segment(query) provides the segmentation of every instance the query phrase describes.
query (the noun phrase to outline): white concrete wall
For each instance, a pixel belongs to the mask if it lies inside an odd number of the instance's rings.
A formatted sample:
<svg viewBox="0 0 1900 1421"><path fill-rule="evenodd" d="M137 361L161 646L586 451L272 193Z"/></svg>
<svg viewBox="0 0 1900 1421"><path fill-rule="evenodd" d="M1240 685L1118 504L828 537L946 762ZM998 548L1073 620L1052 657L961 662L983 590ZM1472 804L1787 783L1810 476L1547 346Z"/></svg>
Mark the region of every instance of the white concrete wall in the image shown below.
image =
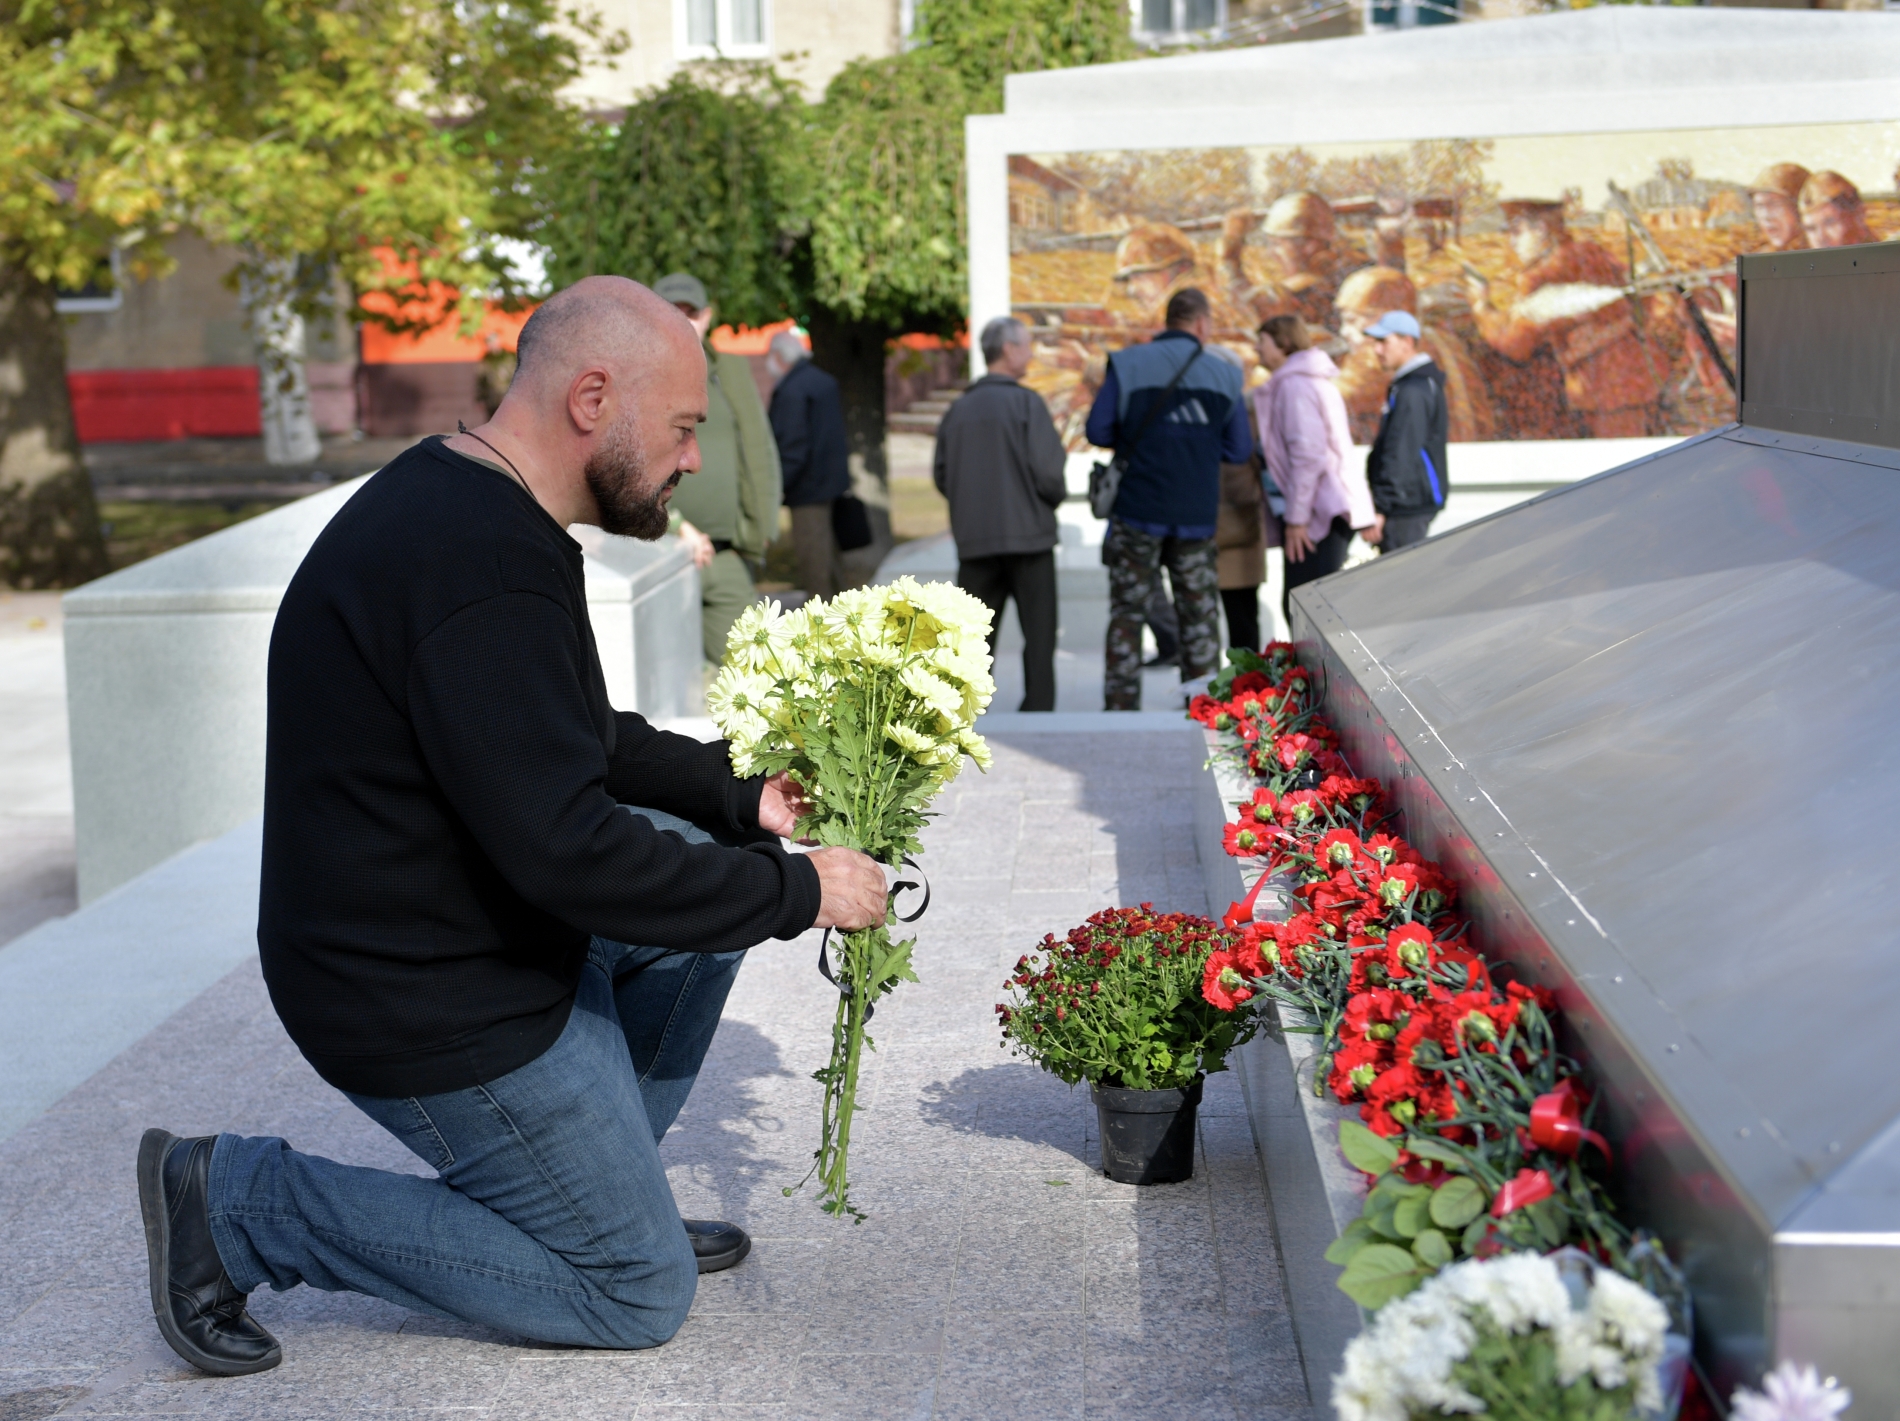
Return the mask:
<svg viewBox="0 0 1900 1421"><path fill-rule="evenodd" d="M1446 508L1434 523L1434 535L1490 515L1539 494L1653 454L1678 441L1667 439L1605 439L1595 440L1495 442L1450 445L1447 459L1452 491ZM1057 551L1059 620L1058 645L1064 650L1100 656L1107 626L1108 585L1099 557L1106 524L1089 513L1086 496L1089 466L1105 452L1071 454L1067 474L1072 499L1057 510L1062 541ZM956 548L948 533L900 545L879 567L880 582L905 573L924 579L954 580L957 566ZM1262 588L1263 607L1277 615L1282 583L1282 559L1276 550L1268 555L1268 581ZM1014 651L1022 645L1013 605L1006 613L998 653ZM1355 541L1357 560L1373 555L1372 550ZM1362 463L1368 451L1361 445L1354 454ZM1263 632L1273 624L1271 617L1262 615Z"/></svg>
<svg viewBox="0 0 1900 1421"><path fill-rule="evenodd" d="M288 581L322 528L362 482L358 479L90 583L63 598L79 900L83 905L200 841L218 837L262 811L268 646L275 613ZM643 545L590 530L575 530L588 540L587 591L610 696L616 705L661 718L694 713L700 702L698 574L677 542Z"/></svg>

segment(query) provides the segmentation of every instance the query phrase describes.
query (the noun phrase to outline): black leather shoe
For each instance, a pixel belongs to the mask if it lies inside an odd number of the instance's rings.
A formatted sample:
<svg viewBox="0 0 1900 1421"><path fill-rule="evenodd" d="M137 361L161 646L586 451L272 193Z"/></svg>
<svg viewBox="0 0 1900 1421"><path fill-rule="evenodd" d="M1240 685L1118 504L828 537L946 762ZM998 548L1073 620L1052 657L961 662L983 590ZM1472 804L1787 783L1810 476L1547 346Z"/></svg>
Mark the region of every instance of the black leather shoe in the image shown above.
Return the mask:
<svg viewBox="0 0 1900 1421"><path fill-rule="evenodd" d="M136 1166L148 1255L151 1297L158 1328L169 1345L189 1364L214 1375L243 1375L275 1368L283 1358L276 1339L246 1313L246 1296L235 1288L219 1257L211 1231L208 1210L208 1173L215 1137L186 1139L152 1128L142 1138Z"/></svg>
<svg viewBox="0 0 1900 1421"><path fill-rule="evenodd" d="M724 1221L682 1219L692 1243L700 1274L722 1271L736 1265L748 1255L752 1244L749 1235L736 1225Z"/></svg>

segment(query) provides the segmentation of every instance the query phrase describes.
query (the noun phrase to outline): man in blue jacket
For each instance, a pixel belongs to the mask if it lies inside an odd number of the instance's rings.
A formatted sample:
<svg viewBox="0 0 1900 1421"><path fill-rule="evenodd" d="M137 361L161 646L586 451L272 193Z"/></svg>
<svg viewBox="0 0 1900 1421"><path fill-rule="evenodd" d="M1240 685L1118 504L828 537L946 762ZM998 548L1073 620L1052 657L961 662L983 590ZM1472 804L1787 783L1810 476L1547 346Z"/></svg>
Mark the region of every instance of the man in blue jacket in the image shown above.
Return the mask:
<svg viewBox="0 0 1900 1421"><path fill-rule="evenodd" d="M1184 685L1209 676L1217 667L1222 643L1215 529L1219 510L1221 462L1245 463L1253 453L1240 369L1203 349L1212 331L1209 299L1197 288L1186 288L1171 296L1165 314L1166 329L1151 342L1114 352L1085 427L1091 444L1121 453L1127 463L1102 550L1110 581L1110 617L1106 640L1105 709L1139 710L1141 699L1141 633L1148 603L1163 567L1167 569L1180 625L1180 674Z"/></svg>
<svg viewBox="0 0 1900 1421"><path fill-rule="evenodd" d="M1421 329L1415 317L1403 310L1387 312L1365 333L1376 345L1382 365L1393 374L1379 428L1367 457L1367 480L1380 521L1377 539L1382 555L1424 540L1448 493L1446 449L1449 419L1442 369L1420 347Z"/></svg>

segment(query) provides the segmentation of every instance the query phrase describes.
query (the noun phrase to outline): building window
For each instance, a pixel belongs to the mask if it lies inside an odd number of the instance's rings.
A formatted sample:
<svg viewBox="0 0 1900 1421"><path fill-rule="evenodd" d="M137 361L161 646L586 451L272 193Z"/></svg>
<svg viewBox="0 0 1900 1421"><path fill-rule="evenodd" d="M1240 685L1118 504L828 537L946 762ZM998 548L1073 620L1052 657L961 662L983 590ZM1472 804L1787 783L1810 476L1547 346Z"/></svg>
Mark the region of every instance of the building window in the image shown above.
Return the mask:
<svg viewBox="0 0 1900 1421"><path fill-rule="evenodd" d="M682 41L677 46L681 59L728 57L747 58L770 58L769 0L675 0L675 31Z"/></svg>
<svg viewBox="0 0 1900 1421"><path fill-rule="evenodd" d="M122 252L115 248L110 251L106 264L110 274L101 271L83 287L78 289L56 288L56 310L62 314L100 313L119 310L123 305L125 278Z"/></svg>
<svg viewBox="0 0 1900 1421"><path fill-rule="evenodd" d="M1226 17L1226 0L1137 0L1136 15L1138 37L1151 42L1183 41L1192 38L1205 38L1222 30Z"/></svg>

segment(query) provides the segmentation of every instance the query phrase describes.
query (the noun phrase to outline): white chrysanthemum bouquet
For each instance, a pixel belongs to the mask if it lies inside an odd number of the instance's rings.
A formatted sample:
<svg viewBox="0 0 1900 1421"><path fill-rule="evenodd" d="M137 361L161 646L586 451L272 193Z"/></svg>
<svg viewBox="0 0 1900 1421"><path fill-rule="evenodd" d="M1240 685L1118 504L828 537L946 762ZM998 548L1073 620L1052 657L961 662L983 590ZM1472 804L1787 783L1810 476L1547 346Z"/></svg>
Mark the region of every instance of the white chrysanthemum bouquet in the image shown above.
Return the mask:
<svg viewBox="0 0 1900 1421"><path fill-rule="evenodd" d="M854 848L893 868L916 851L928 804L956 775L966 754L987 770L990 753L973 724L994 693L988 645L992 614L983 603L957 587L904 577L887 586L848 590L827 602L815 598L788 615L775 604L753 606L729 633L726 664L709 693L709 713L728 741L737 775L790 773L808 802L797 833L822 845ZM827 1212L857 1214L848 1199L847 1157L865 1025L873 1003L902 980L917 980L909 962L914 938L894 943L887 923L842 935L835 976L840 990L830 1063L814 1075L826 1088L816 1166Z"/></svg>
<svg viewBox="0 0 1900 1421"><path fill-rule="evenodd" d="M1368 1330L1349 1343L1332 1396L1341 1421L1412 1421L1416 1418L1463 1413L1554 1421L1627 1421L1634 1411L1654 1409L1659 1404L1658 1365L1663 1358L1670 1317L1661 1301L1639 1285L1569 1248L1552 1257L1520 1252L1446 1267L1416 1291L1382 1306Z"/></svg>

